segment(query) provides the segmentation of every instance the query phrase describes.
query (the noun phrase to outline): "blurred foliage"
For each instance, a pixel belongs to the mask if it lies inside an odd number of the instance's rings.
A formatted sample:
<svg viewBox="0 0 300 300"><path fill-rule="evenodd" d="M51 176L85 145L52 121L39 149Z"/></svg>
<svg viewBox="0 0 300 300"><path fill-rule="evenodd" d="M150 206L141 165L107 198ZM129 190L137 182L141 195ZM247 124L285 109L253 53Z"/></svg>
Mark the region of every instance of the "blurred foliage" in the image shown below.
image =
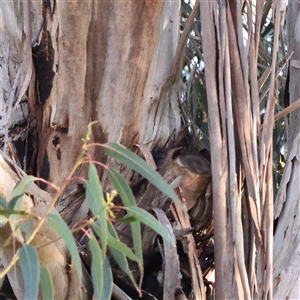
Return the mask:
<svg viewBox="0 0 300 300"><path fill-rule="evenodd" d="M200 14L198 14L195 19L186 47L183 64L180 91L181 101L186 113L184 119L190 129L194 131L209 150L208 115L208 111L205 81L205 68L203 60L203 53L201 39ZM260 103L261 121L264 117L270 82L270 69L272 62L272 55L274 31L274 24L271 18L272 14L272 1L267 1L265 5L262 20L261 34L257 66L257 75L260 91L259 95ZM274 124L273 145L273 163L274 185L274 195L276 195L282 175L285 159L285 150L286 138L285 123L284 119L280 119ZM287 73L287 63L284 24L282 24L280 35L277 68L276 89L275 93L276 97L276 107L275 114L284 109L284 92ZM181 30L183 30L186 21L193 7L195 1L182 0L181 21ZM243 23L244 41L246 44L248 29L246 5L243 10Z"/></svg>

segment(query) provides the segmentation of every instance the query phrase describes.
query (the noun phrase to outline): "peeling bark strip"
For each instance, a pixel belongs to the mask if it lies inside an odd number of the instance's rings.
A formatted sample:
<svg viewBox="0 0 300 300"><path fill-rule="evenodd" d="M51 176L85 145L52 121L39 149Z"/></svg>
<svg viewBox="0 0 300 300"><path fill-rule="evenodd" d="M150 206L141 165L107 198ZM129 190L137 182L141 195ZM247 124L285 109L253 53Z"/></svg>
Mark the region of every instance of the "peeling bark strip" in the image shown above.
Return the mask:
<svg viewBox="0 0 300 300"><path fill-rule="evenodd" d="M174 299L175 293L181 291L181 285L180 281L181 277L180 269L179 258L178 254L172 246L164 240L164 255L163 259L164 263L164 282L163 299L165 300ZM171 237L173 238L174 242L176 241L172 227L164 211L157 208L153 208L154 212L155 212L158 219L164 226L168 231Z"/></svg>
<svg viewBox="0 0 300 300"><path fill-rule="evenodd" d="M215 5L214 1L200 1L200 6L201 24L203 35L203 43L204 59L206 74L206 82L208 102L208 108L210 127L210 141L213 146L211 149L212 163L213 193L214 222L215 232L215 252L216 280L218 284L216 287L216 299L229 299L233 297L233 288L234 282L224 274L233 272L232 260L225 258L225 253L230 253L229 256L233 257L233 250L228 245L231 240L230 231L231 227L228 223L226 201L226 184L227 170L224 169L223 166L227 160L227 150L223 141L222 133L221 114L218 93L218 85L217 80L218 76L217 69L217 57L216 48L217 38L215 28L217 21L214 17L213 10ZM220 13L224 18L224 7Z"/></svg>

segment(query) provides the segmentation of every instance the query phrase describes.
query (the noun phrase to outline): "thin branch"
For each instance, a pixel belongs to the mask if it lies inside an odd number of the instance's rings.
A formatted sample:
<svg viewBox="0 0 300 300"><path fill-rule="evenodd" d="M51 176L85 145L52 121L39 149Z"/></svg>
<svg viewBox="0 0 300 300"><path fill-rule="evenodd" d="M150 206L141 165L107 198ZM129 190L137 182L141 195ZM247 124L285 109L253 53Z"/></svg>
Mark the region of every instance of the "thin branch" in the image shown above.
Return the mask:
<svg viewBox="0 0 300 300"><path fill-rule="evenodd" d="M300 107L300 98L287 107L280 112L276 114L275 113L274 120L275 121L276 121L290 113L299 107Z"/></svg>
<svg viewBox="0 0 300 300"><path fill-rule="evenodd" d="M174 59L173 68L171 74L171 76L176 76L180 74L177 69L181 67L180 63L182 56L184 52L184 48L186 47L186 43L189 37L191 30L192 27L194 23L194 19L196 15L197 12L198 14L200 0L197 0L185 24L185 26L180 38L176 51Z"/></svg>

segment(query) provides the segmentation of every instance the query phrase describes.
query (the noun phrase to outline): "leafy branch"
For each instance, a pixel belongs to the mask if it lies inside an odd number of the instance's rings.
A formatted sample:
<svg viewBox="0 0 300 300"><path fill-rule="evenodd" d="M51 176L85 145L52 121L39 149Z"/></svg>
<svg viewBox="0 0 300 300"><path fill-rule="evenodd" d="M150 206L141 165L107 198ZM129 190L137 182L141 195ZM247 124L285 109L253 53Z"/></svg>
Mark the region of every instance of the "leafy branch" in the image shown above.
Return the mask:
<svg viewBox="0 0 300 300"><path fill-rule="evenodd" d="M36 216L20 209L23 197L30 185L40 179L33 176L25 176L16 185L12 192L8 203L0 197L0 205L4 208L0 212L0 216L10 216L1 223L2 227L8 221L11 229L11 234L6 244L10 242L12 238L16 238L22 245L15 254L9 264L0 274L0 278L4 277L19 259L20 265L24 279L26 298L37 298L38 284L40 280L43 295L52 295L51 284L51 278L46 267L39 262L37 250L30 244L46 221L50 225L65 243L69 251L79 279L82 280L82 271L80 258L72 232L61 218L51 212L79 166L84 163L89 163L88 177L85 181L86 188L85 197L93 216L81 229L89 236L89 246L92 259L91 272L94 289L94 296L98 299L109 298L112 292L113 280L107 251L109 247L111 254L121 269L130 279L141 297L141 287L144 273L143 264L141 230L140 223L144 223L158 233L175 248L175 242L163 225L148 212L138 207L131 189L121 174L101 163L93 161L88 151L90 146L101 146L107 155L139 173L179 205L182 205L173 190L162 178L159 174L144 161L128 149L118 144L112 143L100 144L90 143L93 122L88 125L87 135L83 138L82 152L62 187L58 188L55 196L43 216ZM112 222L118 221L112 210L114 197L118 194L122 200L124 207L118 207L126 210L127 214L121 221L129 222L132 232L133 250L121 242ZM108 176L115 189L111 193L107 193L105 199L95 164L100 165L108 170ZM139 283L136 283L128 264L128 259L136 262L139 268ZM33 228L33 221L26 225L23 224L31 218L38 219L37 225ZM30 274L37 280L28 280L25 274ZM89 226L89 230L83 228ZM24 240L24 234L28 237Z"/></svg>

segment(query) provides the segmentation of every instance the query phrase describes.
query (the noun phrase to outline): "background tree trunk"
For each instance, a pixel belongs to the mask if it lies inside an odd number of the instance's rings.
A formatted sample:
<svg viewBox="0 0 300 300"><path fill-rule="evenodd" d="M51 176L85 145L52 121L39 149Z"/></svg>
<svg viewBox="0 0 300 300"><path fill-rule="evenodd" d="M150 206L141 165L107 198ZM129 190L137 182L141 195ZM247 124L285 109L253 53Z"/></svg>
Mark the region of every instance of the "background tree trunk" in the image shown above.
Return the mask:
<svg viewBox="0 0 300 300"><path fill-rule="evenodd" d="M287 158L284 172L280 188L275 203L275 218L278 218L278 224L276 228L274 239L274 299L300 299L300 270L299 266L300 252L300 217L299 219L300 206L299 202L300 196L300 188L299 184L300 174L300 109L298 108L289 115L285 120L287 123L288 143L287 148ZM300 57L300 39L295 37L299 35L300 29L300 18L299 20L300 10L299 5L293 1L289 1L287 12L287 21L288 51L291 56L289 71L289 82L285 85L289 93L289 105L293 103L300 98L300 85L299 87L300 73L299 65Z"/></svg>

